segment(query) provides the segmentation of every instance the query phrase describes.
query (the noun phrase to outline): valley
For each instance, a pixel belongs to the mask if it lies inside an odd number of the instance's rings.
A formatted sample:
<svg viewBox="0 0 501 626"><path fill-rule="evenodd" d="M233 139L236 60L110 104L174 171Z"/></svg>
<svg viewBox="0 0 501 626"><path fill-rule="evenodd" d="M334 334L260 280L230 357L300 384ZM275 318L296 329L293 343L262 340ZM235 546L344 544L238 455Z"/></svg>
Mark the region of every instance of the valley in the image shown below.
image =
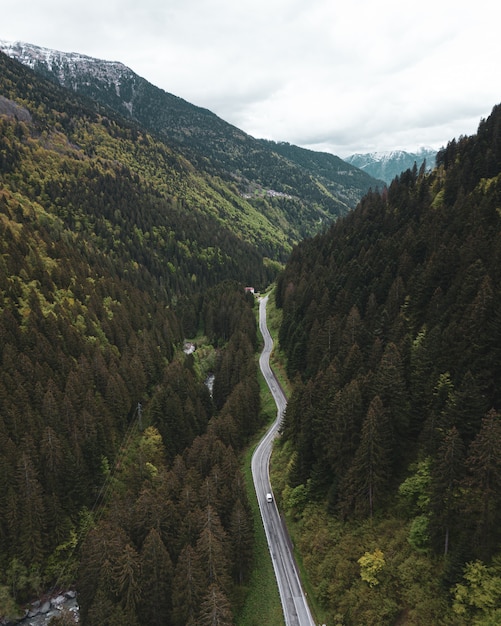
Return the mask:
<svg viewBox="0 0 501 626"><path fill-rule="evenodd" d="M474 135L452 140L437 153L433 168L413 164L385 182L329 154L251 137L208 111L156 88L121 64L18 44L0 58L0 618L5 622L23 617L22 608L49 590L76 589L83 626L257 625L262 616L278 624L285 604L287 624L313 623L300 588L308 589L308 605L322 624L485 626L499 622L501 487L500 293L501 109L496 105ZM303 582L289 565L280 603L270 579L283 553L267 546L286 522ZM270 354L284 368L290 387L287 402L266 363ZM270 423L275 423L253 460L255 492L242 462ZM61 612L51 617L51 626L69 626L72 616ZM267 316L273 319L274 346L265 328ZM280 533L282 548L291 557L290 543ZM259 505L268 531L263 541ZM258 303L254 293L270 294Z"/></svg>
<svg viewBox="0 0 501 626"><path fill-rule="evenodd" d="M301 586L301 581L292 550L292 545L285 526L272 496L273 491L269 479L269 465L273 449L273 443L279 432L286 406L286 398L269 364L270 355L273 347L273 342L266 323L266 308L268 295L260 299L259 308L259 327L264 340L264 346L260 358L260 368L277 406L277 417L257 447L252 458L252 474L273 565L280 593L286 626L314 626L315 623L311 615L305 595Z"/></svg>

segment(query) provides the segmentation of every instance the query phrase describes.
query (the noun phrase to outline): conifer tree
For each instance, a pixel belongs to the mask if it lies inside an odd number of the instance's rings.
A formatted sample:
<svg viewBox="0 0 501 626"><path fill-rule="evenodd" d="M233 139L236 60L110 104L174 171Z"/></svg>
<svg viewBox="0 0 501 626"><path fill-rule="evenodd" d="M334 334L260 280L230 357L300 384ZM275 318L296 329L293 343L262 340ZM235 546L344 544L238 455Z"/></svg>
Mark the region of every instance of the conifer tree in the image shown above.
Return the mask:
<svg viewBox="0 0 501 626"><path fill-rule="evenodd" d="M124 586L127 582L127 576L124 568L120 569L117 565L122 554L128 542L128 538L122 528L115 522L102 521L89 532L82 547L82 556L78 576L79 602L82 623L86 623L92 607L96 618L96 611L108 613L110 605L115 605L118 590L120 585L118 581L119 577L124 576ZM131 572L135 575L136 568L133 564ZM132 601L134 596L130 595ZM90 623L93 623L89 616Z"/></svg>
<svg viewBox="0 0 501 626"><path fill-rule="evenodd" d="M173 573L173 566L169 554L156 529L152 528L145 540L141 552L141 572L139 582L139 607L138 612L141 623L151 626L161 626L170 622L172 606L171 593Z"/></svg>
<svg viewBox="0 0 501 626"><path fill-rule="evenodd" d="M403 444L407 436L409 417L409 410L407 402L407 393L405 379L404 369L400 353L396 345L390 342L385 349L375 376L374 385L375 394L379 396L385 409L394 436L399 445Z"/></svg>
<svg viewBox="0 0 501 626"><path fill-rule="evenodd" d="M180 553L175 569L172 588L172 602L173 608L172 619L174 626L195 626L197 622L202 597L204 589L206 589L204 575L197 554L190 544L187 544Z"/></svg>
<svg viewBox="0 0 501 626"><path fill-rule="evenodd" d="M217 584L225 593L229 593L231 585L230 582L230 576L228 542L226 534L221 524L219 517L211 504L205 507L203 518L204 524L198 539L196 548L198 557L205 575L205 585Z"/></svg>
<svg viewBox="0 0 501 626"><path fill-rule="evenodd" d="M367 514L372 518L375 507L384 490L390 475L391 461L391 440L388 420L381 399L375 395L368 409L366 417L362 426L361 439L353 461L345 477L341 488L342 494L342 508L345 514L353 511L358 514Z"/></svg>
<svg viewBox="0 0 501 626"><path fill-rule="evenodd" d="M112 620L118 617L122 612L122 608L114 602L106 591L103 586L99 586L96 594L93 599L91 604L83 617L80 609L80 617L83 624L87 626L97 626L101 624L107 626L111 626Z"/></svg>
<svg viewBox="0 0 501 626"><path fill-rule="evenodd" d="M60 488L60 473L63 466L64 458L63 446L59 437L54 429L47 425L43 431L40 446L40 454L46 489L52 492L57 492Z"/></svg>
<svg viewBox="0 0 501 626"><path fill-rule="evenodd" d="M198 622L201 626L232 626L233 620L229 601L218 585L213 583L209 587L203 600L201 606Z"/></svg>
<svg viewBox="0 0 501 626"><path fill-rule="evenodd" d="M143 486L134 503L133 515L134 535L139 543L143 542L152 528L157 531L166 545L170 545L179 530L179 525L182 518L178 506L174 503L171 496L170 474L162 469L156 473L151 465L146 471L153 473L150 479L144 481Z"/></svg>
<svg viewBox="0 0 501 626"><path fill-rule="evenodd" d="M252 522L252 517L239 499L235 503L232 511L229 529L229 537L231 548L231 559L233 570L233 579L237 584L242 585L247 578L251 570L253 551L254 538Z"/></svg>
<svg viewBox="0 0 501 626"><path fill-rule="evenodd" d="M113 569L113 575L117 596L121 598L122 604L126 612L131 614L135 612L140 593L140 560L136 550L129 542L117 557Z"/></svg>
<svg viewBox="0 0 501 626"><path fill-rule="evenodd" d="M18 512L18 519L21 523L19 538L20 544L18 548L26 564L33 563L39 563L44 551L45 521L45 507L43 497L43 491L35 468L32 462L31 454L27 451L23 451L19 458L17 466Z"/></svg>
<svg viewBox="0 0 501 626"><path fill-rule="evenodd" d="M464 462L465 452L463 442L456 427L452 427L445 435L437 454L433 461L431 473L431 489L430 502L431 522L430 526L436 545L440 545L443 550L443 554L447 556L450 548L451 532L456 525L460 504L460 487L464 474Z"/></svg>
<svg viewBox="0 0 501 626"><path fill-rule="evenodd" d="M466 506L467 513L474 513L475 528L474 539L479 558L487 561L492 549L497 543L501 535L501 502L499 498L501 491L501 416L492 408L483 419L481 428L470 447L466 461L470 476L465 480L468 491Z"/></svg>
<svg viewBox="0 0 501 626"><path fill-rule="evenodd" d="M333 483L338 484L340 479L347 471L353 459L360 440L360 432L364 415L363 397L360 382L356 379L350 382L337 392L329 408L330 422L325 431L323 439L320 444L322 449L325 449L324 456L331 469Z"/></svg>

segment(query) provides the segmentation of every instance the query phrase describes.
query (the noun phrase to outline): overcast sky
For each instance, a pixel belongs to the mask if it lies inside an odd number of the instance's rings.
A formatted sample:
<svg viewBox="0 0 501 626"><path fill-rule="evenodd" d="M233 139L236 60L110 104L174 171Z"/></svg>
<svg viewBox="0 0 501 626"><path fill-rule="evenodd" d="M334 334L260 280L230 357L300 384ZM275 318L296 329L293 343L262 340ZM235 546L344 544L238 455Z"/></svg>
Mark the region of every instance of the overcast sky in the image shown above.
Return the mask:
<svg viewBox="0 0 501 626"><path fill-rule="evenodd" d="M330 151L342 157L357 152L396 149L412 150L424 145L439 149L452 138L475 133L481 118L488 116L495 104L501 103L501 38L494 0L419 0L413 3L393 0L179 0L28 0L17 2L1 0L0 40L19 40L45 47L121 62L160 88L208 109L255 137L285 141L312 149Z"/></svg>

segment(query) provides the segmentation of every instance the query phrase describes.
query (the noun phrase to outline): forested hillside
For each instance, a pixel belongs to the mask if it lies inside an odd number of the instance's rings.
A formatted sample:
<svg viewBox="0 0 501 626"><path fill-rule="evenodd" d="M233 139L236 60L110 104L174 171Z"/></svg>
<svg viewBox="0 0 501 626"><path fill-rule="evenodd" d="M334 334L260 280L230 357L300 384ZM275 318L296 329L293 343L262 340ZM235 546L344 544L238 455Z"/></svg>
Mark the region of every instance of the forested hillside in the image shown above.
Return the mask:
<svg viewBox="0 0 501 626"><path fill-rule="evenodd" d="M283 259L289 247L284 237L227 185L205 174L142 129L37 77L29 70L0 53L0 617L18 614L18 605L61 585L77 585L83 624L205 624L221 612L221 623L232 623L238 588L247 579L252 553L252 535L236 454L261 420L255 365L256 331L252 297L244 295L244 284L265 285L274 277L276 264L262 258ZM183 339L198 334L203 344L192 356L182 353ZM212 396L203 381L208 372L216 374Z"/></svg>
<svg viewBox="0 0 501 626"><path fill-rule="evenodd" d="M310 560L319 598L331 617L344 624L495 624L501 619L501 551L501 106L495 106L489 119L481 121L477 135L453 140L437 156L438 167L429 175L414 168L396 178L385 193L368 193L356 210L332 226L329 231L297 246L278 282L276 304L284 309L279 342L287 354L289 375L297 382L286 412L283 434L292 456L286 500L310 537L303 547ZM306 504L316 499L326 504L335 531L329 551L325 534L316 537Z"/></svg>
<svg viewBox="0 0 501 626"><path fill-rule="evenodd" d="M0 48L51 80L113 109L123 116L136 121L149 131L186 156L199 170L221 178L230 184L277 227L287 234L289 240L295 242L314 233L340 215L346 214L370 188L383 187L383 183L333 155L309 152L294 146L256 139L220 118L211 111L194 105L153 85L120 63L105 61L76 54L68 54L19 42L12 44L0 41Z"/></svg>
<svg viewBox="0 0 501 626"><path fill-rule="evenodd" d="M221 180L199 172L183 157L150 136L141 128L118 118L89 101L84 105L70 92L38 79L34 73L0 54L3 124L2 168L15 190L48 208L71 229L86 234L111 256L121 246L124 263L140 251L142 264L167 287L186 292L193 273L203 280L201 287L230 277L256 283L273 273L262 269L264 257L282 259L291 247L286 236ZM162 263L166 256L170 264Z"/></svg>

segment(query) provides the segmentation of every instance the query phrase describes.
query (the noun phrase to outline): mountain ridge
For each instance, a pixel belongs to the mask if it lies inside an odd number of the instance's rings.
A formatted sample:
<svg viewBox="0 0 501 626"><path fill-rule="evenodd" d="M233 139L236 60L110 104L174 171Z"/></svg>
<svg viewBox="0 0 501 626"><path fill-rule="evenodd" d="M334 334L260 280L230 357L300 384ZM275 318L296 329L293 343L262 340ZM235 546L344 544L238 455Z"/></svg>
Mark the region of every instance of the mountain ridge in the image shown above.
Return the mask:
<svg viewBox="0 0 501 626"><path fill-rule="evenodd" d="M434 167L437 151L430 147L421 147L414 152L410 152L402 150L380 151L375 151L367 153L355 153L345 158L345 161L357 167L375 177L384 180L387 184L391 183L393 179L407 169L412 169L415 162L418 170L426 160L426 170L429 171Z"/></svg>
<svg viewBox="0 0 501 626"><path fill-rule="evenodd" d="M23 133L32 137L41 153L47 155L47 170L35 186L31 184L33 176L30 152L26 149L14 151L8 139L1 159L6 174L21 167L23 172L18 188L30 196L30 201L44 206L54 204L57 210L64 211L65 219L70 223L90 221L84 214L87 209L93 212L92 220L103 221L102 226L107 230L106 220L118 220L116 224L133 247L146 243L139 231L148 232L147 223L153 221L160 231L155 235L149 234L149 246L145 247L143 257L151 268L160 264L160 250L156 248L156 241L176 255L173 249L190 235L197 239L198 252L190 251L189 264L193 263L204 247L217 261L212 270L236 253L236 248L230 253L221 250L235 238L241 240L249 260L257 254L277 260L286 255L291 246L281 231L271 225L263 215L221 181L197 171L184 157L146 134L144 130L91 100L83 100L76 94L46 81L21 64L0 52L3 100L0 105L8 120L24 120L27 126ZM113 194L117 188L121 195L116 201L121 215L108 215L112 201L98 212L92 197L97 178L103 178L103 169ZM135 225L132 233L129 225L136 217L130 198L137 198L136 203L148 204L147 222L142 226ZM64 186L51 164L59 161L67 174ZM174 238L169 233L186 220L185 234ZM78 191L76 178L81 177L83 186L89 174L93 177ZM239 270L235 267L235 279L244 266L242 256ZM67 155L73 159L62 165ZM141 242L131 243L139 235ZM166 271L157 268L160 276Z"/></svg>
<svg viewBox="0 0 501 626"><path fill-rule="evenodd" d="M63 53L20 42L10 43L0 41L0 48L44 77L111 108L127 118L133 119L170 145L175 146L197 167L232 184L276 225L290 224L290 237L296 241L313 234L321 227L354 208L361 198L370 188L381 187L384 183L335 157L327 156L331 164L330 168L321 167L314 161L306 162L299 147L285 157L282 145L255 138L223 120L209 110L196 106L153 85L119 62L104 61L76 53ZM266 197L267 191L274 191L281 195ZM346 175L347 168L351 171L351 176Z"/></svg>

